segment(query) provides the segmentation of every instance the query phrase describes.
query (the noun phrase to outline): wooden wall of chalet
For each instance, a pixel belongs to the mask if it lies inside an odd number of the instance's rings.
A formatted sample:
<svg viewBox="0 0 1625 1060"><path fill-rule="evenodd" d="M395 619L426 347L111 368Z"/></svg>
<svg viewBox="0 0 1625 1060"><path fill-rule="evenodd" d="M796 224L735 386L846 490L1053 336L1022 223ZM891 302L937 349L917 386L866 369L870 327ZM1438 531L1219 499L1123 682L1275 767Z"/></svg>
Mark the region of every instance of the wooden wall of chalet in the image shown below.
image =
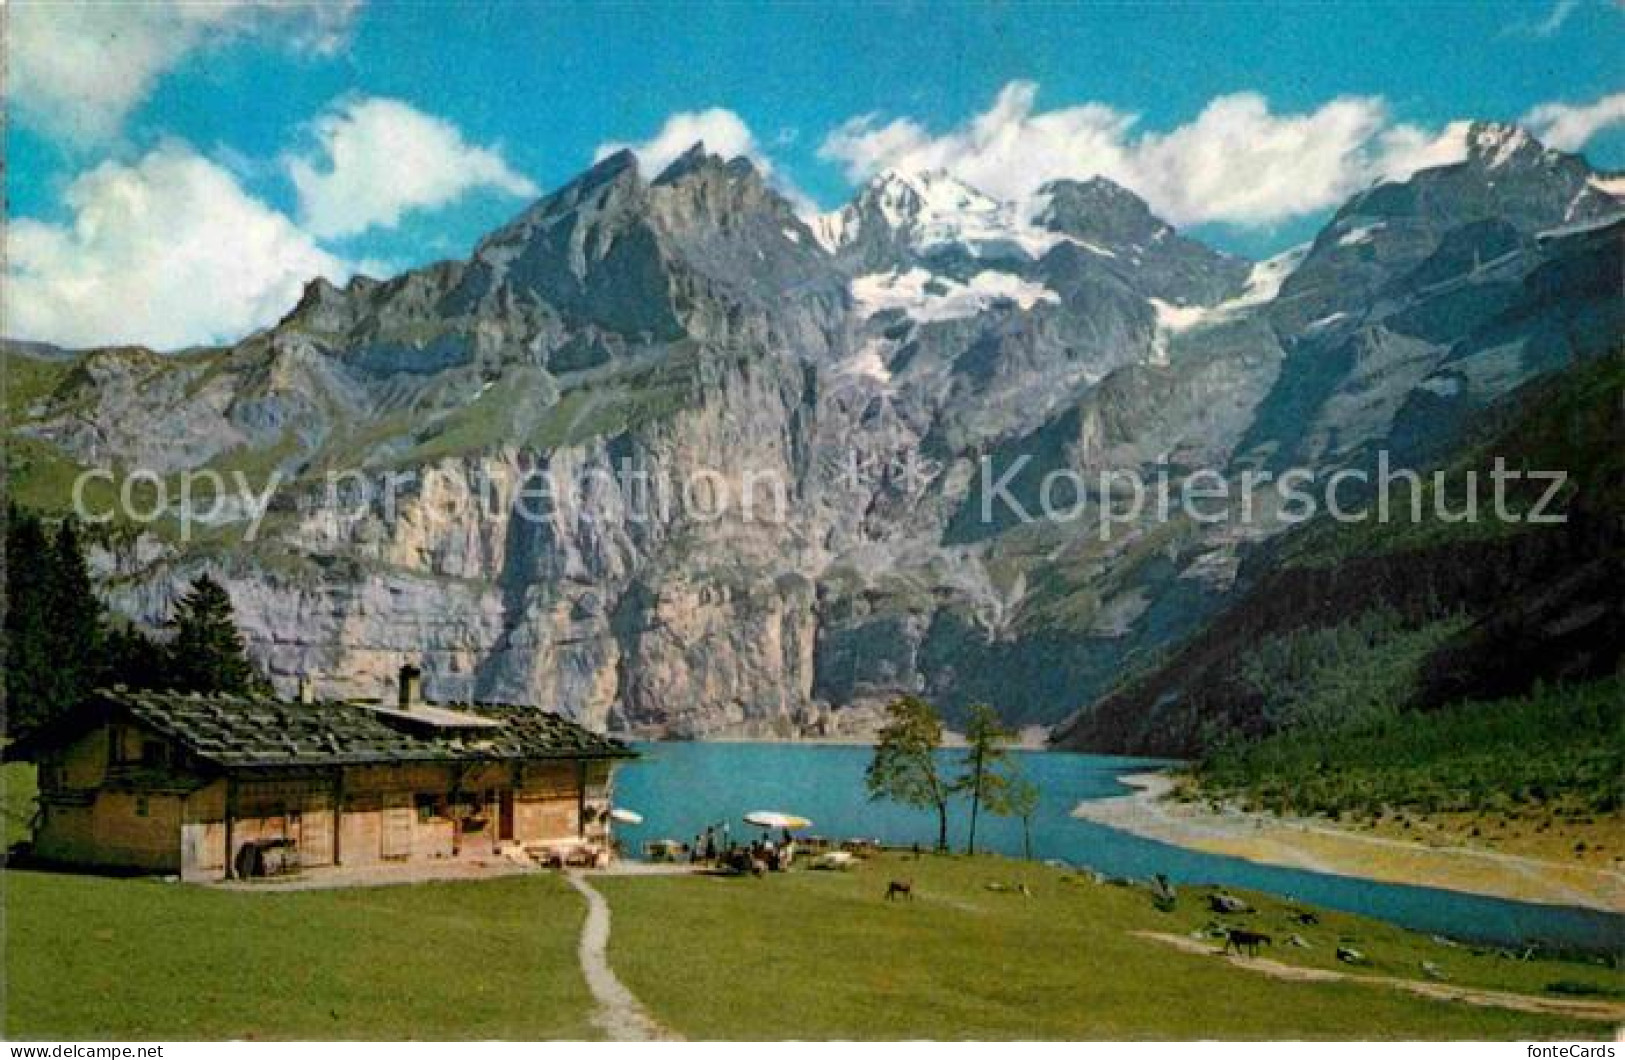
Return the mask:
<svg viewBox="0 0 1625 1060"><path fill-rule="evenodd" d="M90 733L40 762L41 820L35 832L34 851L39 857L60 862L168 873L179 871L182 861L180 837L183 797L170 791L136 792L105 790L113 738L127 739L127 735L102 728Z"/></svg>
<svg viewBox="0 0 1625 1060"><path fill-rule="evenodd" d="M610 764L564 761L539 763L413 764L352 767L345 770L338 833L338 858L343 865L493 855L504 840L530 844L607 841ZM310 869L333 864L334 802L339 793L331 772L288 780L238 781L231 831L233 849L253 839L291 838L298 842L301 864ZM189 879L217 879L225 873L225 780L220 780L188 797L185 810L183 875ZM503 835L504 818L512 821L511 834ZM419 803L424 797L432 801L432 809ZM579 778L586 776L585 796Z"/></svg>
<svg viewBox="0 0 1625 1060"><path fill-rule="evenodd" d="M89 805L53 804L46 808L44 821L36 834L35 851L40 858L69 863L167 873L179 872L182 863L180 837L181 828L182 796L165 794L143 795L102 791Z"/></svg>
<svg viewBox="0 0 1625 1060"><path fill-rule="evenodd" d="M301 864L312 869L328 866L337 858L346 866L388 861L491 855L507 839L523 845L607 841L611 763L571 761L377 765L345 768L341 786L333 769L280 778L194 781L195 790L131 790L132 779L109 771L110 760L140 753L140 734L120 727L98 729L41 762L42 821L35 835L35 851L44 858L78 864L180 874L188 880L214 880L226 876L230 854L251 840L292 838L297 843ZM232 851L228 852L228 787L233 787L229 832ZM343 815L334 813L341 797Z"/></svg>

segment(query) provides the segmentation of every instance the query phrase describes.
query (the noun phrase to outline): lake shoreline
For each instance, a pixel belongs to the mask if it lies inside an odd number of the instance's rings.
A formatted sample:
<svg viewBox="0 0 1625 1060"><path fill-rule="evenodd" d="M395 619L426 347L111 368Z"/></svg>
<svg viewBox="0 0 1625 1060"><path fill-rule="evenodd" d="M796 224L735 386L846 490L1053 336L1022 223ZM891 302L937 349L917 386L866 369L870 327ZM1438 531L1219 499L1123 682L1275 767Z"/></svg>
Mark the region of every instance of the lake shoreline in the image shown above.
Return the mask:
<svg viewBox="0 0 1625 1060"><path fill-rule="evenodd" d="M743 735L712 735L696 739L679 739L667 737L655 737L637 733L613 732L608 736L632 743L677 744L761 745L853 748L874 748L878 736L853 734L847 735L778 737ZM1029 727L1017 733L1015 738L1003 745L1009 750L1075 753L1052 748L1047 739L1047 728ZM945 729L941 746L942 750L962 750L967 746L963 734Z"/></svg>
<svg viewBox="0 0 1625 1060"><path fill-rule="evenodd" d="M1612 913L1625 913L1625 874L1476 848L1441 846L1352 832L1322 821L1250 812L1229 806L1216 809L1203 802L1178 802L1168 797L1176 782L1166 771L1123 774L1117 779L1134 790L1120 796L1082 801L1071 811L1074 817L1144 838L1196 851L1239 858L1255 863L1396 884L1426 887L1546 905L1573 907Z"/></svg>

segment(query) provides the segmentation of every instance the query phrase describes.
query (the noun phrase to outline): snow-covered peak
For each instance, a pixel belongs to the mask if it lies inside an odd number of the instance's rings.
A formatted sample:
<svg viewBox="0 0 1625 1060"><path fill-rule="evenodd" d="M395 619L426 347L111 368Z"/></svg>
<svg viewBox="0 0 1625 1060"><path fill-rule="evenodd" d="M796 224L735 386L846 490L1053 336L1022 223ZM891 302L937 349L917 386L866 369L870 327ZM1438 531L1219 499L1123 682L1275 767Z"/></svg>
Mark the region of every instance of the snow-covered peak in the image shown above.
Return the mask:
<svg viewBox="0 0 1625 1060"><path fill-rule="evenodd" d="M1000 219L1007 211L1003 204L956 179L943 170L909 172L893 168L885 170L871 181L859 196L859 206L870 205L894 228L917 227L945 227L961 225L964 218Z"/></svg>
<svg viewBox="0 0 1625 1060"><path fill-rule="evenodd" d="M943 170L909 171L892 168L875 175L848 206L818 218L813 226L821 241L831 250L838 250L863 238L886 237L916 253L925 254L949 247L959 247L974 257L1037 257L1054 244L1057 238L1034 227L1019 206L996 199L968 185Z"/></svg>
<svg viewBox="0 0 1625 1060"><path fill-rule="evenodd" d="M1475 122L1468 127L1466 135L1469 154L1482 160L1488 169L1498 169L1510 161L1520 152L1532 144L1537 152L1544 152L1544 148L1521 127L1510 124L1491 122Z"/></svg>
<svg viewBox="0 0 1625 1060"><path fill-rule="evenodd" d="M1468 140L1470 148L1482 152L1492 152L1503 158L1513 152L1529 139L1527 133L1517 126L1492 122L1473 123L1469 131Z"/></svg>

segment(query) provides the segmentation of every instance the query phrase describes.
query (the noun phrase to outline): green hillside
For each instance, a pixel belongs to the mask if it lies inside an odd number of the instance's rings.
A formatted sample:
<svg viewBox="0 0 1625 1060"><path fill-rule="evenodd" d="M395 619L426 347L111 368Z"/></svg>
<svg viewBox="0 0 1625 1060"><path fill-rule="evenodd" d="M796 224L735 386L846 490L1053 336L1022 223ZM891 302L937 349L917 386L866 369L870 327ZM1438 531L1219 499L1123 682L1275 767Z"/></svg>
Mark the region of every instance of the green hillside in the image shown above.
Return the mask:
<svg viewBox="0 0 1625 1060"><path fill-rule="evenodd" d="M1467 701L1497 701L1526 695L1541 682L1556 700L1615 673L1625 641L1621 557L1625 555L1625 431L1620 402L1625 390L1625 356L1616 355L1535 382L1489 411L1462 450L1441 465L1450 511L1456 511L1471 476L1486 498L1496 459L1517 470L1564 470L1569 478L1547 508L1564 519L1554 526L1484 519L1476 524L1438 519L1430 483L1420 522L1339 524L1323 518L1287 534L1249 561L1250 590L1160 664L1077 714L1057 735L1063 746L1194 757L1287 733L1323 734ZM1526 515L1549 489L1546 482L1509 484L1507 509ZM1403 492L1392 500L1396 511L1409 507Z"/></svg>

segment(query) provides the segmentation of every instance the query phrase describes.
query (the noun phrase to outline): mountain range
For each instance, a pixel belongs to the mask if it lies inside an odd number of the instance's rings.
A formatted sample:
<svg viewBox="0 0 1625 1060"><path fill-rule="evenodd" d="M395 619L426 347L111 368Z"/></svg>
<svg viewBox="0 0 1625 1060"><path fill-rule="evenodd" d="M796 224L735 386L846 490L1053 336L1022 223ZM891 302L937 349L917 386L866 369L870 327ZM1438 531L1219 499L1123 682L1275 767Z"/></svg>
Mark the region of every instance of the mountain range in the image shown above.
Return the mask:
<svg viewBox="0 0 1625 1060"><path fill-rule="evenodd" d="M420 662L430 697L538 703L614 731L673 737L837 735L870 731L884 702L903 691L932 697L955 722L972 701L991 702L1007 721L1081 746L1183 752L1202 725L1123 687L1223 623L1297 534L1276 510L1245 523L1142 514L1101 533L1099 520L982 519L979 500L1013 468L1009 496L1035 509L1044 476L1085 484L1117 471L1181 481L1196 472L1368 469L1381 451L1423 467L1464 452L1478 424L1539 378L1619 353L1625 181L1502 124L1462 126L1463 160L1355 194L1308 244L1261 263L1219 252L1163 223L1138 195L1103 178L1053 181L1024 204L1002 203L941 173L883 172L834 214L805 218L748 162L693 149L649 179L629 152L610 156L483 239L469 257L339 287L315 279L283 320L228 347L161 353L131 346L70 352L18 341L6 344L9 480L18 500L60 510L81 470L150 468L166 485L199 468L281 482L256 533L243 507L169 501L153 522L100 526L94 570L110 606L140 623L158 626L190 578L210 570L229 588L252 653L285 692L308 674L323 695L379 696L403 661ZM641 483L705 483L710 496L744 497L764 481L782 487L782 512L636 503ZM545 481L554 491L539 519L515 512ZM1109 506L1114 498L1085 485L1077 501ZM185 540L178 527L194 514L204 525Z"/></svg>

